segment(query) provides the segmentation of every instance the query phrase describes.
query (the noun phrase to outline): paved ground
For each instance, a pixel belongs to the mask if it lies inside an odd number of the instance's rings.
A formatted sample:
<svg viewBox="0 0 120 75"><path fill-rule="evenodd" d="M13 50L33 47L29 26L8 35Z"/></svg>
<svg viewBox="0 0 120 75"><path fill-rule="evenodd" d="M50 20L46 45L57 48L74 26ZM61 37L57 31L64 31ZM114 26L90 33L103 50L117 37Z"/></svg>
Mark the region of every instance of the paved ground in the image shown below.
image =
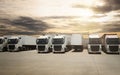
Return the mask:
<svg viewBox="0 0 120 75"><path fill-rule="evenodd" d="M0 52L0 75L120 75L120 55L110 55L102 53L103 54L88 54L86 50L85 50L82 52L71 52L71 51L64 54L55 54L51 53L45 54L39 54L34 50L35 51L31 51L15 52Z"/></svg>

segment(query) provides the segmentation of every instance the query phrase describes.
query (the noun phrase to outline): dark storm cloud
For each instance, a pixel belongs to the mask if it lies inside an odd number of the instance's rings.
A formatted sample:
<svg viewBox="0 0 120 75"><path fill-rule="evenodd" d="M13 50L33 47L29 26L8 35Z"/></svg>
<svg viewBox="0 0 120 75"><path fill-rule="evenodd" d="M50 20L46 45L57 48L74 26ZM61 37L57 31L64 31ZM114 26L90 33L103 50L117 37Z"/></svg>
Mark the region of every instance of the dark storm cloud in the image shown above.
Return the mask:
<svg viewBox="0 0 120 75"><path fill-rule="evenodd" d="M13 20L7 19L2 19L1 17L0 22L1 23L2 23L0 26L0 32L3 34L37 34L41 33L47 29L51 27L47 24L47 23L40 20L37 20L30 17L26 17L20 16L22 17L18 17L18 18ZM7 27L9 26L18 27L16 29L12 29L12 30ZM22 31L22 30L26 30L27 31ZM21 31L18 30L22 29L21 30ZM2 25L3 24L5 25ZM26 29L23 29L24 28Z"/></svg>
<svg viewBox="0 0 120 75"><path fill-rule="evenodd" d="M37 34L37 33L34 32L30 32L28 31L26 32L26 31L18 31L18 30L8 30L8 29L0 29L0 35L14 35L15 34L15 35L34 35ZM39 34L39 33L38 34Z"/></svg>
<svg viewBox="0 0 120 75"><path fill-rule="evenodd" d="M99 6L93 7L93 11L94 10L97 12L102 12L103 13L112 11L119 10L120 8L120 0L102 0L106 3L105 4L104 6Z"/></svg>
<svg viewBox="0 0 120 75"><path fill-rule="evenodd" d="M102 6L97 5L99 6L95 5L97 6L94 5L92 6L88 6L77 4L74 5L71 7L76 8L89 8L95 11L95 12L102 13L106 13L111 11L115 11L120 9L120 0L100 0L103 1L105 4Z"/></svg>
<svg viewBox="0 0 120 75"><path fill-rule="evenodd" d="M48 28L49 28L48 24L40 20L36 20L29 17L21 17L23 16L19 17L18 19L11 21L12 26L13 25L17 25L15 26L19 25L17 26L22 26L27 28L32 31L32 30L35 31L43 31L47 29Z"/></svg>
<svg viewBox="0 0 120 75"><path fill-rule="evenodd" d="M0 25L0 29L3 29L7 27L3 25Z"/></svg>
<svg viewBox="0 0 120 75"><path fill-rule="evenodd" d="M113 16L115 17L120 17L120 14L116 14L116 15Z"/></svg>
<svg viewBox="0 0 120 75"><path fill-rule="evenodd" d="M120 32L120 24L119 23L117 24L109 24L105 25L101 32Z"/></svg>

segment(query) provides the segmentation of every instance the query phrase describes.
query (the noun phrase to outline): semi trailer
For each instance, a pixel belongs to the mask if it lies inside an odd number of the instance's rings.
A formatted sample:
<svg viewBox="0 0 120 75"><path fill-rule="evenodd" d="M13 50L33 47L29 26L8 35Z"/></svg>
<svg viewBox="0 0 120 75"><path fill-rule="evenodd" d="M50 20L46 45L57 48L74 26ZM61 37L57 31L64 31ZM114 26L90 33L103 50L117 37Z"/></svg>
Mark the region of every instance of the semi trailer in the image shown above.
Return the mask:
<svg viewBox="0 0 120 75"><path fill-rule="evenodd" d="M52 39L52 49L54 53L58 53L56 52L61 53L65 53L66 51L67 46L66 48L67 43L67 39L66 35L55 35Z"/></svg>
<svg viewBox="0 0 120 75"><path fill-rule="evenodd" d="M20 36L11 36L8 40L8 42L7 47L8 51L18 51L27 50L31 50L36 49L36 38L31 36L28 36L22 35Z"/></svg>
<svg viewBox="0 0 120 75"><path fill-rule="evenodd" d="M107 53L115 53L119 54L119 47L120 43L119 38L117 34L104 34L102 37L102 39L103 51Z"/></svg>
<svg viewBox="0 0 120 75"><path fill-rule="evenodd" d="M38 53L42 53L51 52L52 44L52 40L51 42L52 38L52 35L41 35L43 36L39 36L36 41L36 48L38 52Z"/></svg>
<svg viewBox="0 0 120 75"><path fill-rule="evenodd" d="M100 36L96 34L93 34L89 35L88 48L88 53L91 53L89 54L94 53L100 54L101 52L102 47L101 42Z"/></svg>
<svg viewBox="0 0 120 75"><path fill-rule="evenodd" d="M3 36L1 37L0 38L0 52L7 51L7 37Z"/></svg>
<svg viewBox="0 0 120 75"><path fill-rule="evenodd" d="M74 51L83 51L83 38L81 34L72 34L71 37L70 46L71 44L72 49L74 49Z"/></svg>

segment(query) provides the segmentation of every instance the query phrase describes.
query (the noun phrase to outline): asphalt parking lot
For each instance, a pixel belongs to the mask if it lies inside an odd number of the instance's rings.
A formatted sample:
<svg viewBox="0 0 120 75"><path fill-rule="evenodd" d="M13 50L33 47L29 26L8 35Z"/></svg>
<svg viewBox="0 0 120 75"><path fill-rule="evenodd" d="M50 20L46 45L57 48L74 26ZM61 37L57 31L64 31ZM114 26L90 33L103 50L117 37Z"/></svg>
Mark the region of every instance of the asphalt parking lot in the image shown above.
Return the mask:
<svg viewBox="0 0 120 75"><path fill-rule="evenodd" d="M55 54L51 53L43 54L38 54L36 50L32 50L34 51L30 51L14 52L0 52L0 75L120 75L120 55L110 54L106 54L102 52L102 54L88 54L87 50L85 50L82 52L73 52L71 51L64 54Z"/></svg>

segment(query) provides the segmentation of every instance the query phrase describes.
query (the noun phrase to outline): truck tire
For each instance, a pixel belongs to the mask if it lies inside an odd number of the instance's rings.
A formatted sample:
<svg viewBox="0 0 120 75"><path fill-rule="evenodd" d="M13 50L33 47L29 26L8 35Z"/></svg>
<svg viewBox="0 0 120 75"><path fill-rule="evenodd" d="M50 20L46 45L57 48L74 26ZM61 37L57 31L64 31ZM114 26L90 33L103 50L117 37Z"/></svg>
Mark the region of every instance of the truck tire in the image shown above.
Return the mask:
<svg viewBox="0 0 120 75"><path fill-rule="evenodd" d="M52 52L52 50L49 46L48 52Z"/></svg>
<svg viewBox="0 0 120 75"><path fill-rule="evenodd" d="M23 50L22 47L19 47L18 50L21 51Z"/></svg>
<svg viewBox="0 0 120 75"><path fill-rule="evenodd" d="M67 51L66 52L70 51L71 49L72 51L72 46L67 46Z"/></svg>
<svg viewBox="0 0 120 75"><path fill-rule="evenodd" d="M65 49L65 52L68 52L67 46Z"/></svg>
<svg viewBox="0 0 120 75"><path fill-rule="evenodd" d="M1 52L7 51L7 50L4 46Z"/></svg>
<svg viewBox="0 0 120 75"><path fill-rule="evenodd" d="M22 47L22 50L25 51L26 50L25 47Z"/></svg>

